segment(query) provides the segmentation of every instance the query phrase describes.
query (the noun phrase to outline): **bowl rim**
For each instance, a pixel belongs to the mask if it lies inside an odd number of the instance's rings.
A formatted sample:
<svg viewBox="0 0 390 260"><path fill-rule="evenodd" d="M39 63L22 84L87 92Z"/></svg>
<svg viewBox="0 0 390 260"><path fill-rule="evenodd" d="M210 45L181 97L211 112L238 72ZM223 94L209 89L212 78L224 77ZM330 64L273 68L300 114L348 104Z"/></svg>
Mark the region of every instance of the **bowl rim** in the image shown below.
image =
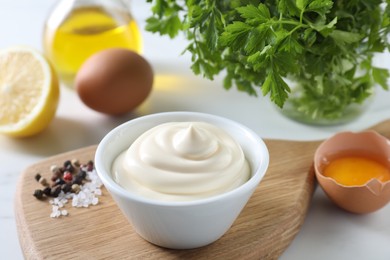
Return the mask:
<svg viewBox="0 0 390 260"><path fill-rule="evenodd" d="M183 111L176 111L172 112L162 112L145 115L130 120L121 124L114 128L105 135L99 143L95 155L95 166L97 174L110 193L113 192L123 198L141 203L158 206L163 206L182 207L205 204L212 203L220 200L224 200L241 195L257 187L266 173L269 165L269 152L267 147L262 138L249 128L242 124L227 118L207 113ZM105 167L101 159L104 154L104 150L113 138L122 130L147 120L149 122L156 118L166 117L169 118L175 116L182 116L184 115L189 117L197 117L197 121L201 121L201 118L206 118L209 120L216 120L220 122L224 122L238 129L245 134L246 137L251 138L255 140L262 156L256 165L256 169L252 170L250 179L243 184L229 191L209 197L187 201L167 201L154 199L142 196L128 191L113 180L110 173L105 171Z"/></svg>

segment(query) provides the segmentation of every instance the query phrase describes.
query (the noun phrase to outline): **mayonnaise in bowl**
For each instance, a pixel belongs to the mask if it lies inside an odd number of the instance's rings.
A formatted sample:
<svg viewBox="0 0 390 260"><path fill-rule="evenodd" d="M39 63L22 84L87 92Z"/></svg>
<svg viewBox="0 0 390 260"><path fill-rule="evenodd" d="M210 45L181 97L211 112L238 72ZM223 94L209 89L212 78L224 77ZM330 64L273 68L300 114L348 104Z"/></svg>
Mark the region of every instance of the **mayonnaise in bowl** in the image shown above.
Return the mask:
<svg viewBox="0 0 390 260"><path fill-rule="evenodd" d="M206 198L233 190L250 179L250 168L240 144L221 128L206 122L192 121L190 122L169 122L158 125L145 132L134 141L127 150L123 151L114 161L112 171L114 180L121 186L127 190L152 199L171 201L186 201Z"/></svg>
<svg viewBox="0 0 390 260"><path fill-rule="evenodd" d="M215 115L193 112L164 112L144 116L133 119L111 130L98 145L95 156L95 165L97 173L115 202L136 232L146 240L159 246L175 249L189 249L207 245L217 240L229 229L259 185L267 170L269 161L269 152L264 142L254 131L235 121Z"/></svg>

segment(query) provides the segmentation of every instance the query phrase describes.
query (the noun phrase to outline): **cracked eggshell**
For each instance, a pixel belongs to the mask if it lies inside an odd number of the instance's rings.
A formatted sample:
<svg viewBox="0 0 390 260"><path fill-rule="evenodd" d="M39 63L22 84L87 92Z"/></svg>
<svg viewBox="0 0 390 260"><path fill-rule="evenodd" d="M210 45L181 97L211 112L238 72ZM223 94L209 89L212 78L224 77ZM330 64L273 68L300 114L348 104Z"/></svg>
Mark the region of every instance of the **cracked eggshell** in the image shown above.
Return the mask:
<svg viewBox="0 0 390 260"><path fill-rule="evenodd" d="M376 179L372 179L364 185L356 186L347 186L339 184L333 179L329 177L325 177L322 173L326 165L337 155L348 155L348 153L354 153L367 154L383 163L385 165L390 168L390 142L388 139L374 131L364 131L359 133L349 132L341 132L324 141L316 150L314 158L314 166L317 179L320 185L328 197L337 205L341 208L350 212L360 214L371 213L385 206L390 200L390 180L383 183Z"/></svg>

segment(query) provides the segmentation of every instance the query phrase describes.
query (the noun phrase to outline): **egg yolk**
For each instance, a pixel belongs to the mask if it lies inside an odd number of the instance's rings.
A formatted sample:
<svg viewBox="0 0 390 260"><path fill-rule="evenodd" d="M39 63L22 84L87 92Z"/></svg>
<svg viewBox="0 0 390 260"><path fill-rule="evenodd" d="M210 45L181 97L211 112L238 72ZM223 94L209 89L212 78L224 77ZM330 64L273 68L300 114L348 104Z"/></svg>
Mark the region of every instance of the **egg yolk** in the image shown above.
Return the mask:
<svg viewBox="0 0 390 260"><path fill-rule="evenodd" d="M374 160L363 157L355 156L348 156L346 157L342 157L331 161L326 167L323 174L324 176L332 178L340 184L348 186L363 185L367 183L370 180L374 178L382 182L390 180L390 169Z"/></svg>

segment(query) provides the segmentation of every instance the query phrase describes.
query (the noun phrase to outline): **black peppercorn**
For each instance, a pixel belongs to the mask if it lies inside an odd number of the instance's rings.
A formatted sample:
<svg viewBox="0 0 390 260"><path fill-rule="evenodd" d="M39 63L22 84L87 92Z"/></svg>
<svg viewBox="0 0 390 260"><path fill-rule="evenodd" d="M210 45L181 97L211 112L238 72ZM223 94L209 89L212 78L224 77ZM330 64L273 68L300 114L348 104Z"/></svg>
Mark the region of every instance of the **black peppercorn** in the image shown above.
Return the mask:
<svg viewBox="0 0 390 260"><path fill-rule="evenodd" d="M74 173L75 170L72 164L68 164L68 165L64 167L64 170L65 172L68 171L72 173Z"/></svg>
<svg viewBox="0 0 390 260"><path fill-rule="evenodd" d="M38 183L41 177L40 173L37 173L34 178L35 178L35 179Z"/></svg>
<svg viewBox="0 0 390 260"><path fill-rule="evenodd" d="M50 196L51 192L51 188L49 187L45 187L47 188L43 189L43 193L47 196Z"/></svg>
<svg viewBox="0 0 390 260"><path fill-rule="evenodd" d="M76 176L80 176L80 178L85 179L87 175L87 173L85 171L81 170L80 170Z"/></svg>
<svg viewBox="0 0 390 260"><path fill-rule="evenodd" d="M84 178L81 178L83 177L77 174L73 179L72 184L76 184L81 185L83 181Z"/></svg>
<svg viewBox="0 0 390 260"><path fill-rule="evenodd" d="M34 192L33 196L34 196L38 199L42 199L43 198L43 194L44 194L42 190L38 189L37 188Z"/></svg>
<svg viewBox="0 0 390 260"><path fill-rule="evenodd" d="M63 165L65 168L69 165L73 165L72 164L70 160L65 160L67 161L64 161Z"/></svg>
<svg viewBox="0 0 390 260"><path fill-rule="evenodd" d="M72 183L65 183L67 184L63 184L62 183L61 188L64 193L70 192L72 189Z"/></svg>
<svg viewBox="0 0 390 260"><path fill-rule="evenodd" d="M50 196L54 197L58 197L58 196L60 193L62 189L61 190L61 185L58 185L52 188Z"/></svg>
<svg viewBox="0 0 390 260"><path fill-rule="evenodd" d="M59 178L57 179L56 179L52 186L54 186L61 185L66 183L63 179Z"/></svg>

